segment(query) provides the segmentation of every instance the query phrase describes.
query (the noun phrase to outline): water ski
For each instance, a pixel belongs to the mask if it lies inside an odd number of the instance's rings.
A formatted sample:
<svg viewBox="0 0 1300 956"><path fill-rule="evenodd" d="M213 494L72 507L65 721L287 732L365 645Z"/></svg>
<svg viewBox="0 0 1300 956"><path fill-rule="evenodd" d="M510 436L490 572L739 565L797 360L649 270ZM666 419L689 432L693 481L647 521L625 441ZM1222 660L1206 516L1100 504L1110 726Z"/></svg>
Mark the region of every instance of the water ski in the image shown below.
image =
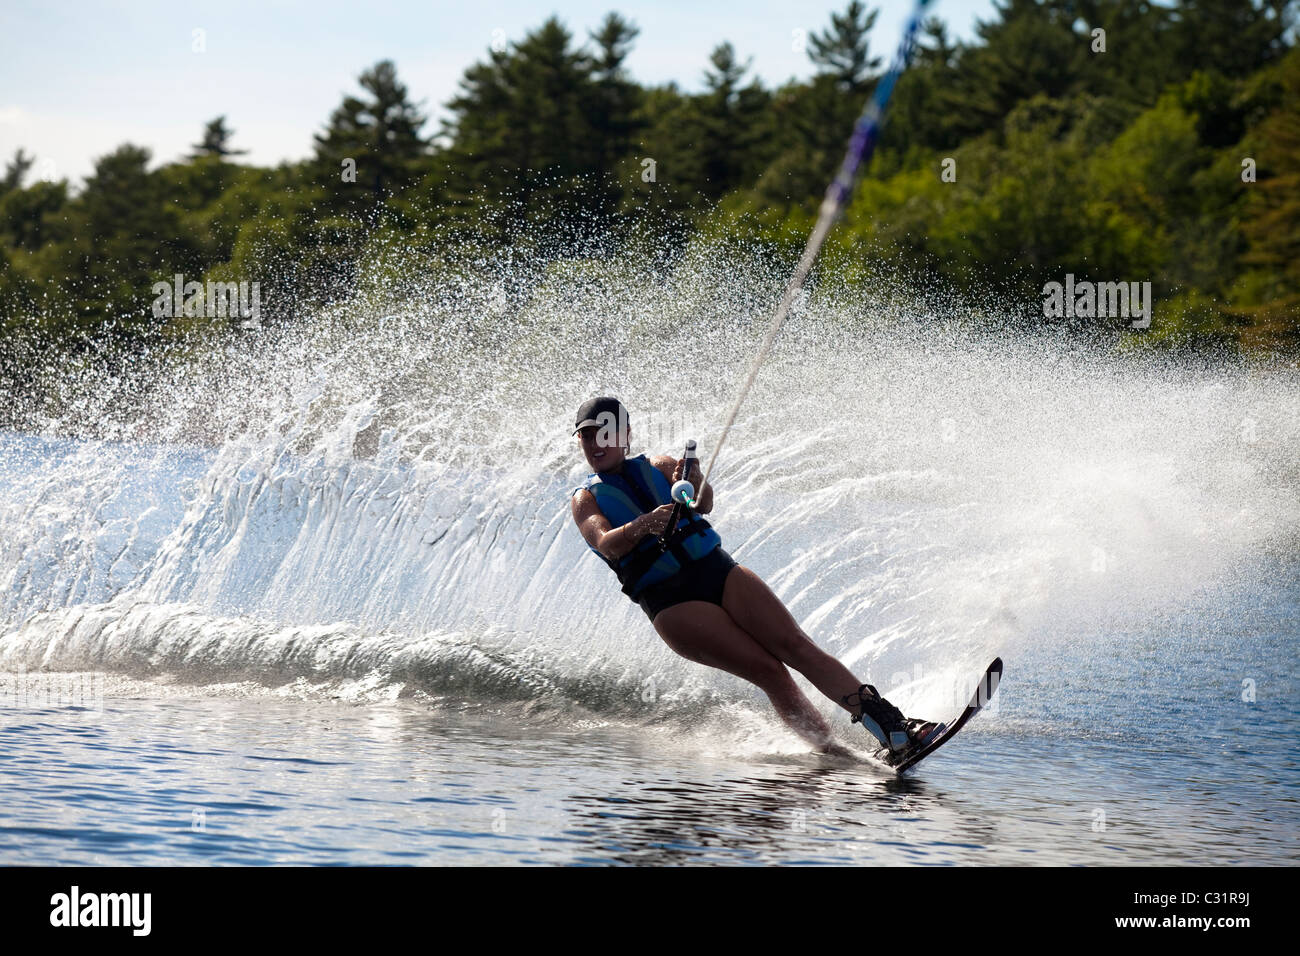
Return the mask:
<svg viewBox="0 0 1300 956"><path fill-rule="evenodd" d="M938 736L920 748L908 749L895 753L883 748L875 753L876 758L891 766L897 774L901 775L940 747L958 733L962 728L995 694L1002 675L1003 665L1000 656L992 662L983 675L969 703L959 717L943 729Z"/></svg>

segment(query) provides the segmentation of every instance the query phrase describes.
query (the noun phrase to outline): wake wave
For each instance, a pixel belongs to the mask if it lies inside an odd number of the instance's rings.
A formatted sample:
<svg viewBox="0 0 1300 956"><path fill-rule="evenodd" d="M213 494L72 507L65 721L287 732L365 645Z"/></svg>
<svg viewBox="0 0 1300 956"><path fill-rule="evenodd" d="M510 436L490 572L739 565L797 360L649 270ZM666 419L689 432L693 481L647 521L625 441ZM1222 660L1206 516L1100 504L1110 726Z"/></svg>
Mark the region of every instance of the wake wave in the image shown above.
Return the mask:
<svg viewBox="0 0 1300 956"><path fill-rule="evenodd" d="M598 713L634 713L647 696L682 719L752 694L735 679L674 658L572 528L567 498L584 474L568 416L590 394L618 394L631 409L634 451L675 452L689 435L706 456L783 279L760 258L698 250L668 275L614 259L537 275L525 301L499 276L432 276L425 298L401 304L358 299L309 327L272 331L253 348L160 366L140 401L114 410L99 397L113 390L69 377L63 417L33 419L34 434L0 434L0 667L166 673L191 681L351 682L366 693L573 704ZM737 422L714 476L723 545L768 581L818 643L920 713L951 681L1030 641L1103 641L1110 628L1141 626L1163 641L1181 641L1167 614L1206 590L1223 589L1228 615L1270 567L1292 563L1300 545L1300 382L1290 369L1191 369L1136 357L1082 352L1050 336L969 335L953 330L955 316L885 287L868 298L827 276L794 314Z"/></svg>
<svg viewBox="0 0 1300 956"><path fill-rule="evenodd" d="M625 720L684 723L698 718L725 699L689 674L675 673L673 663L644 671L615 660L587 660L581 668L556 668L543 648L513 648L493 634L430 633L415 637L404 634L375 634L349 624L286 626L250 619L213 617L200 605L164 605L120 601L38 613L9 634L0 648L0 672L108 672L139 678L164 676L192 683L222 685L240 682L362 702L411 698L460 706L474 704L496 710L526 702L530 718L586 713Z"/></svg>

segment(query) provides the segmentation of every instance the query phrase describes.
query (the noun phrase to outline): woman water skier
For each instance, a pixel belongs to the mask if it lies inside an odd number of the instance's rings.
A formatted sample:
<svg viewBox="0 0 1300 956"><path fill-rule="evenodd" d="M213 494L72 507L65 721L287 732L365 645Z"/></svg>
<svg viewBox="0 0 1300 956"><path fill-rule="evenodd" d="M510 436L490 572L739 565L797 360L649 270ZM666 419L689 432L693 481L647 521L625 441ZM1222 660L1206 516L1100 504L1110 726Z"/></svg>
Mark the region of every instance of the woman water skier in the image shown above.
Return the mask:
<svg viewBox="0 0 1300 956"><path fill-rule="evenodd" d="M852 756L834 741L826 721L795 683L786 666L796 669L826 696L846 710L896 756L929 742L943 726L908 718L832 656L821 650L802 630L782 602L753 571L736 563L722 547L718 534L700 516L713 508L713 487L698 487L703 477L694 458L689 475L682 474L686 462L667 455L628 457L631 430L625 407L615 398L600 397L585 402L577 412L574 432L593 474L570 497L573 517L588 546L616 572L626 594L642 607L661 638L679 656L741 676L764 691L785 723L824 753ZM694 508L687 510L663 548L660 542L672 515L671 484L684 477L697 488Z"/></svg>

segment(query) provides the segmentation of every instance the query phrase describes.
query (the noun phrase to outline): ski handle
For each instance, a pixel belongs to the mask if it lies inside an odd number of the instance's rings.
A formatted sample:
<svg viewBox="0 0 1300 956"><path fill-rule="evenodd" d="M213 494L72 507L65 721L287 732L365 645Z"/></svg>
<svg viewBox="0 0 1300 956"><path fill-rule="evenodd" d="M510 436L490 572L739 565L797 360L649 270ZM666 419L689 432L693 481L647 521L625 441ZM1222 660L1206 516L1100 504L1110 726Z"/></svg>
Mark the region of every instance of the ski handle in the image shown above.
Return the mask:
<svg viewBox="0 0 1300 956"><path fill-rule="evenodd" d="M658 546L661 553L666 553L668 549L668 540L675 531L678 523L681 519L684 511L688 506L680 502L674 501L674 507L671 513L669 522L663 533L659 538ZM697 444L694 439L687 439L684 456L683 479L687 481L693 462L698 463ZM696 501L702 493L702 489L696 489Z"/></svg>

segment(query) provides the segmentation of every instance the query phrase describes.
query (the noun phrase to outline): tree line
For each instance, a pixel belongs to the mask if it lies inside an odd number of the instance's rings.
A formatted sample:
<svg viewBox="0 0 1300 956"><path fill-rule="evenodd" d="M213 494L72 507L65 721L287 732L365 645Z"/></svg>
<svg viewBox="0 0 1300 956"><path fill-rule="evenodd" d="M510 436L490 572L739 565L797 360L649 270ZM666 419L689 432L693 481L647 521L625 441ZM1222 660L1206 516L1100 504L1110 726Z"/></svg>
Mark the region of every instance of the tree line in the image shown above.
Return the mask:
<svg viewBox="0 0 1300 956"><path fill-rule="evenodd" d="M580 39L555 16L467 68L437 130L388 60L366 69L315 137L312 156L266 169L245 164L226 116L211 120L187 157L154 168L149 150L129 143L98 159L84 185L28 180L34 159L19 149L0 178L0 377L17 389L33 348L71 356L130 355L197 326L181 314L161 323L149 310L151 285L175 274L224 281L258 280L275 322L350 293L368 251L390 243L437 263L452 249L523 249L541 258L595 255L648 228L669 248L703 234L759 240L774 249L800 248L856 118L892 53L872 38L877 13L856 0L806 39L812 78L769 87L752 75L750 61L725 41L711 51L698 92L636 83L625 66L639 30L615 12ZM887 262L909 277L976 297L988 289L1037 309L1043 284L1066 276L1154 283L1158 317L1141 341L1170 347L1250 352L1300 348L1300 57L1293 45L1294 0L1182 0L1166 5L1128 0L1001 0L970 42L954 42L938 19L925 21L913 65L899 83L881 145L825 255L850 282L867 261Z"/></svg>

